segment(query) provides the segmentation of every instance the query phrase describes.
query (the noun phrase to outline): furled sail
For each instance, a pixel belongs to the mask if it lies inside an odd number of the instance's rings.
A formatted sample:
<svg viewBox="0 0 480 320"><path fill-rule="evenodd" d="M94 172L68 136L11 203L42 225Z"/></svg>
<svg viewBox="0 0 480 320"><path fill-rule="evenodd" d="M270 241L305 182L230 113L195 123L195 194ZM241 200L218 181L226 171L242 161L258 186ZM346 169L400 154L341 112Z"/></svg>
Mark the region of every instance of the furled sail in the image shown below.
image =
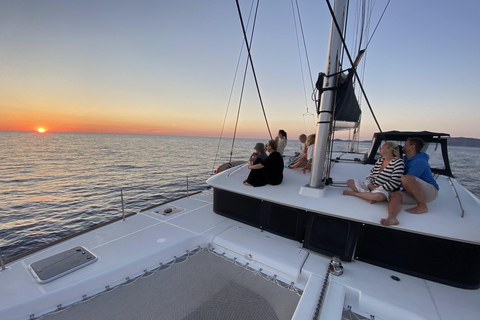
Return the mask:
<svg viewBox="0 0 480 320"><path fill-rule="evenodd" d="M360 118L361 112L358 102L356 98L355 93L352 82L353 77L354 73L352 69L349 69L346 79L343 79L340 77L336 98L336 102L334 114L334 121L340 121L353 122L358 123Z"/></svg>
<svg viewBox="0 0 480 320"><path fill-rule="evenodd" d="M353 79L354 73L352 69L348 69L348 74L345 76L340 75L339 84L334 90L336 91L336 96L333 119L335 122L335 129L338 130L355 128L359 126L361 110L356 97L353 85ZM321 95L324 93L323 85L325 74L320 72L316 85L316 87Z"/></svg>

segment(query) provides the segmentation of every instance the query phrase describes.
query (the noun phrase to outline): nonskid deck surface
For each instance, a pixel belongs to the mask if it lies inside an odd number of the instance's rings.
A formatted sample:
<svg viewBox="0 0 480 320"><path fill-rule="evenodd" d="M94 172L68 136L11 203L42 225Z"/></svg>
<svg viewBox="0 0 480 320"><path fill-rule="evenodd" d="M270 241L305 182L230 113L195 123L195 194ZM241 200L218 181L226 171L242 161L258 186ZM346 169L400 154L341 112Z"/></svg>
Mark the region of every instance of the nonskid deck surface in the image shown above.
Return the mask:
<svg viewBox="0 0 480 320"><path fill-rule="evenodd" d="M123 221L119 221L73 238L33 254L9 264L6 270L0 273L0 285L2 296L0 300L0 319L13 319L55 309L58 304L67 305L93 293L104 290L106 286L112 286L147 269L188 249L210 242L213 237L206 232L226 219L212 213L211 194L202 194L176 201L175 205L184 209L179 214L166 217L152 211L137 214ZM27 265L77 246L83 246L97 256L98 260L90 265L46 284L38 284L28 270ZM174 225L171 221L176 221Z"/></svg>
<svg viewBox="0 0 480 320"><path fill-rule="evenodd" d="M326 187L321 190L308 187L310 175L302 173L301 169L284 169L284 179L281 185L275 186L253 187L245 186L241 183L248 176L249 170L246 165L237 167L219 175L211 177L207 182L214 187L268 201L350 220L382 227L379 221L387 216L387 202L371 204L367 201L351 196L345 196L341 193L347 189L345 182L349 179L363 180L369 173L371 166L352 162L334 163L331 173L335 185ZM437 181L440 187L440 193L436 200L428 204L429 212L419 215L409 214L405 210L415 205L404 204L398 217L400 225L388 227L406 231L476 244L480 244L480 202L475 198L454 179L450 180L443 176L438 176ZM455 193L455 188L458 193L461 205ZM462 219L462 206L465 211Z"/></svg>
<svg viewBox="0 0 480 320"><path fill-rule="evenodd" d="M301 243L280 237L215 214L212 209L212 195L210 190L202 193L159 206L107 226L79 236L8 265L6 270L0 273L0 289L2 296L0 300L0 319L26 319L56 310L89 297L125 282L157 267L159 262L167 261L185 250L211 244L232 255L244 260L253 256L252 265L259 264L267 272L293 278L294 268L298 268L294 286L304 291L293 319L297 320L309 318L313 314L330 258L304 249ZM463 290L423 280L364 263L356 261L351 263L344 263L344 275L332 278L329 291L338 293L327 297L328 305L338 305L341 314L343 306L351 305L353 309L367 318L372 314L378 319L395 319L390 313L415 315L412 319L456 319L459 313L466 319L474 319L480 312L480 290ZM27 269L27 265L80 244L99 257L97 262L45 284L38 284ZM165 216L158 213L171 206L181 209L176 214ZM299 263L301 249L307 253L304 263ZM256 248L252 248L248 241L251 237L256 239ZM233 239L243 239L247 241L238 240L235 247L228 244ZM269 246L277 255L269 255ZM400 281L393 281L391 275L398 277ZM163 304L158 298L155 303Z"/></svg>

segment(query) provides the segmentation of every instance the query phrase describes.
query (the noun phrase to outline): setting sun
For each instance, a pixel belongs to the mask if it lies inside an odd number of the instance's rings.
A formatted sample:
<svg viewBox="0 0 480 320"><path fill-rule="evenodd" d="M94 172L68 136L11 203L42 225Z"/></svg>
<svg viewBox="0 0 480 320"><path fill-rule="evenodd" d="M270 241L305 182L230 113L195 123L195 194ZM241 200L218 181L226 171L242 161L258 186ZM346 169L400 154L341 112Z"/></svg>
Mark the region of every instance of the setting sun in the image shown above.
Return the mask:
<svg viewBox="0 0 480 320"><path fill-rule="evenodd" d="M41 128L39 128L38 131L40 133L44 133L45 131L45 129Z"/></svg>

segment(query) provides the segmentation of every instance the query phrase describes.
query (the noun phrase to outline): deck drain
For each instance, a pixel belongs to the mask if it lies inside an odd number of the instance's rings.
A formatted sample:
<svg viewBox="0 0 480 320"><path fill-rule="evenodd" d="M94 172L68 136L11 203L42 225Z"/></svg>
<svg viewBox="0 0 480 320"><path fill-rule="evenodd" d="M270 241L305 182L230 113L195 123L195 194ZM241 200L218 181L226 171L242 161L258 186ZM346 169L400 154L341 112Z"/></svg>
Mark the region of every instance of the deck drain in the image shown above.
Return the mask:
<svg viewBox="0 0 480 320"><path fill-rule="evenodd" d="M154 212L165 216L169 216L180 212L185 211L185 208L181 208L173 206L165 206L167 207L162 207L155 210L154 211Z"/></svg>

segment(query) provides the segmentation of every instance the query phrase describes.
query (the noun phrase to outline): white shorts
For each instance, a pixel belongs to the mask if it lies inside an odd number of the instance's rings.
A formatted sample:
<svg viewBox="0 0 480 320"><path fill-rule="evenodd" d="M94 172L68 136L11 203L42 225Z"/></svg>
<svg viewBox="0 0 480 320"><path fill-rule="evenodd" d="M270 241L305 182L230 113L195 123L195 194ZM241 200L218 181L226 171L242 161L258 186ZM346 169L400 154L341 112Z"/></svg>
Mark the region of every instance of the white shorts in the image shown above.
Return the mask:
<svg viewBox="0 0 480 320"><path fill-rule="evenodd" d="M358 191L362 192L381 193L385 195L387 200L388 201L389 201L391 192L386 190L381 186L373 190L369 190L368 187L369 181L367 180L361 182L357 180L354 180L355 185Z"/></svg>

